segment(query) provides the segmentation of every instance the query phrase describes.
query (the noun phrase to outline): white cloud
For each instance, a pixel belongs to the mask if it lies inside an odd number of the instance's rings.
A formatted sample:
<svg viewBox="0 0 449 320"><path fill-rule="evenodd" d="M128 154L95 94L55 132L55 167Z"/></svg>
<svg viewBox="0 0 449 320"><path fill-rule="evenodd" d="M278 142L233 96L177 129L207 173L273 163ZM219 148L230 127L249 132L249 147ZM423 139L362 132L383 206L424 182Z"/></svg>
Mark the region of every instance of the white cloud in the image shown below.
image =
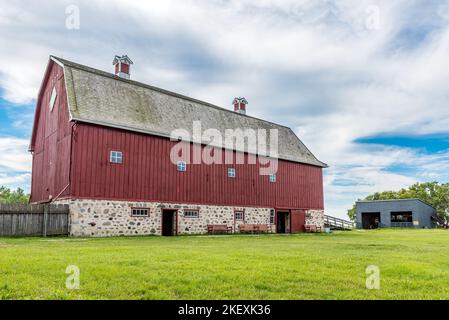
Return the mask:
<svg viewBox="0 0 449 320"><path fill-rule="evenodd" d="M25 192L29 192L30 190L30 184L31 174L27 173L28 174L15 174L9 175L4 173L0 173L0 186L4 186L10 188L14 190L18 188L22 188Z"/></svg>
<svg viewBox="0 0 449 320"><path fill-rule="evenodd" d="M31 170L31 155L27 152L29 141L26 139L21 139L13 137L0 137L0 186L6 186L14 189L20 187L28 192L30 190Z"/></svg>
<svg viewBox="0 0 449 320"><path fill-rule="evenodd" d="M317 156L331 166L326 172L326 203L329 213L341 216L354 200L374 191L399 188L420 180L436 179L447 181L448 177L441 168L449 168L446 154L428 155L410 149L360 145L353 142L357 138L383 133L424 134L447 132L449 121L447 86L449 79L449 6L443 3L396 1L328 1L322 0L248 1L103 1L41 1L37 2L0 0L1 7L0 16L0 59L7 62L0 74L0 85L7 99L16 102L28 102L36 97L48 55L55 54L106 70L112 70L111 61L114 54L127 53L134 61L133 78L225 106L229 106L233 97L242 95L249 99L249 114L290 125ZM76 31L65 30L65 6L74 3L80 5L81 29ZM18 163L7 157L0 158L0 166L28 167L22 153ZM379 28L366 28L373 6L379 9ZM410 172L390 172L390 166L414 167ZM335 185L334 181L346 181L347 185Z"/></svg>
<svg viewBox="0 0 449 320"><path fill-rule="evenodd" d="M0 170L2 171L6 170L18 172L29 172L31 169L31 155L27 152L29 141L25 139L20 139L12 137L0 137Z"/></svg>

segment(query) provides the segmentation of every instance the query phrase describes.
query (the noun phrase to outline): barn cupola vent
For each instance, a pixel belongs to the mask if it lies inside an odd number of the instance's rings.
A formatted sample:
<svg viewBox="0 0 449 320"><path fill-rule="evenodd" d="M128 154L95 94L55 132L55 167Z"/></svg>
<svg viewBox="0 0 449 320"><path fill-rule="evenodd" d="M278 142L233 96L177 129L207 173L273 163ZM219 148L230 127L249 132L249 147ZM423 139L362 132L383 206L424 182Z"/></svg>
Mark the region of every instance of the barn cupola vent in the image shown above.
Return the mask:
<svg viewBox="0 0 449 320"><path fill-rule="evenodd" d="M248 102L245 98L241 97L240 98L236 98L233 100L234 110L236 112L242 114L246 114L246 107L248 103Z"/></svg>
<svg viewBox="0 0 449 320"><path fill-rule="evenodd" d="M116 55L113 61L113 64L115 68L115 75L118 77L126 79L130 79L130 70L131 66L133 63L130 58L126 55L120 56Z"/></svg>

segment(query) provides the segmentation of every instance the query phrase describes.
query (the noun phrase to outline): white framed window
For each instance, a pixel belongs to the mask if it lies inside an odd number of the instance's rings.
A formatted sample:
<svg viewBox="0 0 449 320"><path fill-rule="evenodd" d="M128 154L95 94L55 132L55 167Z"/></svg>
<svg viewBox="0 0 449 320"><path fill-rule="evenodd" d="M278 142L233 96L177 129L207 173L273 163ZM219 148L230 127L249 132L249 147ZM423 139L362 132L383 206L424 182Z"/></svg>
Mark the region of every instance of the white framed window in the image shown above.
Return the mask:
<svg viewBox="0 0 449 320"><path fill-rule="evenodd" d="M276 174L272 174L269 176L269 180L271 183L275 183L277 179Z"/></svg>
<svg viewBox="0 0 449 320"><path fill-rule="evenodd" d="M276 210L272 209L270 211L270 224L275 224L275 211Z"/></svg>
<svg viewBox="0 0 449 320"><path fill-rule="evenodd" d="M123 153L119 151L111 151L110 154L110 162L114 164L122 164L123 162Z"/></svg>
<svg viewBox="0 0 449 320"><path fill-rule="evenodd" d="M181 172L185 172L187 167L187 165L185 161L178 161L177 164L177 171Z"/></svg>
<svg viewBox="0 0 449 320"><path fill-rule="evenodd" d="M235 216L235 220L242 221L244 221L244 212L242 211L235 211L234 214Z"/></svg>
<svg viewBox="0 0 449 320"><path fill-rule="evenodd" d="M49 104L49 108L51 113L52 112L54 108L55 103L57 96L57 94L56 87L53 87L53 88L50 99Z"/></svg>
<svg viewBox="0 0 449 320"><path fill-rule="evenodd" d="M187 210L185 211L184 212L184 217L189 218L199 218L199 211L197 210Z"/></svg>
<svg viewBox="0 0 449 320"><path fill-rule="evenodd" d="M131 216L138 217L148 217L149 215L149 209L143 208L132 208L131 211Z"/></svg>
<svg viewBox="0 0 449 320"><path fill-rule="evenodd" d="M233 178L237 177L236 176L236 169L234 168L228 168L228 177Z"/></svg>

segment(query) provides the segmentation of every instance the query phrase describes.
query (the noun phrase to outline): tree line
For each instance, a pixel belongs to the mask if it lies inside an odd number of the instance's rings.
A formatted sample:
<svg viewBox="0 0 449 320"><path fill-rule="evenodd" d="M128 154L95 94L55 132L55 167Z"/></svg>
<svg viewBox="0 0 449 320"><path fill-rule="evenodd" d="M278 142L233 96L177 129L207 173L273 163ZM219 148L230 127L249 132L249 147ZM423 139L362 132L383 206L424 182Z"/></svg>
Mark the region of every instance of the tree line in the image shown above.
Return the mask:
<svg viewBox="0 0 449 320"><path fill-rule="evenodd" d="M29 201L29 194L26 194L24 190L20 188L15 189L17 190L12 190L6 187L2 186L0 186L0 204L12 204L10 203L19 204L27 204Z"/></svg>

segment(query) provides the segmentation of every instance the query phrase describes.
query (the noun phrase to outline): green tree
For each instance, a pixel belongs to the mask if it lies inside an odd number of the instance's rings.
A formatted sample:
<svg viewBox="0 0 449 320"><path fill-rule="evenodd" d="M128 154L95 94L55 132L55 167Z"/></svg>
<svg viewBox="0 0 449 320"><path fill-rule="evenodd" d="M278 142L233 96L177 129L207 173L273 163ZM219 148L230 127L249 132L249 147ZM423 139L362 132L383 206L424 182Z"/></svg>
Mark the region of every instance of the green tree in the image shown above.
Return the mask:
<svg viewBox="0 0 449 320"><path fill-rule="evenodd" d="M377 192L364 198L363 200L389 200L398 199L417 198L429 204L435 208L439 217L448 221L449 213L449 183L445 183L441 184L437 182L426 182L424 183L417 183L407 188L404 188L398 191L391 191ZM356 216L355 203L352 208L348 210L347 214L351 220L355 220Z"/></svg>
<svg viewBox="0 0 449 320"><path fill-rule="evenodd" d="M0 203L12 203L27 204L29 201L29 195L25 194L24 190L20 188L16 189L15 191L3 186L0 186Z"/></svg>

